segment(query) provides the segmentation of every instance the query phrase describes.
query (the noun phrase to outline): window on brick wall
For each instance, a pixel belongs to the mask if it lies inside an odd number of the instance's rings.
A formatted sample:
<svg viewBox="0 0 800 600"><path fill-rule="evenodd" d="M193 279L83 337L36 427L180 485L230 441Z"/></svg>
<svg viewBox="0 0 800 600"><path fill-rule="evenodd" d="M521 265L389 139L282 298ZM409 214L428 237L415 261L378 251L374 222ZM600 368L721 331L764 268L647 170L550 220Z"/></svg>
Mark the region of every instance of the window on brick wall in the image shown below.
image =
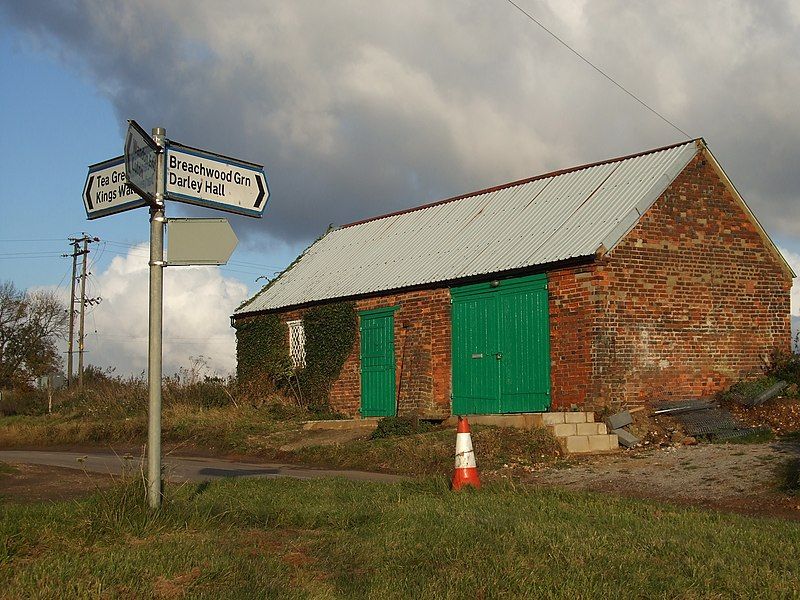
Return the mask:
<svg viewBox="0 0 800 600"><path fill-rule="evenodd" d="M289 350L292 363L294 368L301 368L305 367L305 335L302 320L287 321L289 336Z"/></svg>

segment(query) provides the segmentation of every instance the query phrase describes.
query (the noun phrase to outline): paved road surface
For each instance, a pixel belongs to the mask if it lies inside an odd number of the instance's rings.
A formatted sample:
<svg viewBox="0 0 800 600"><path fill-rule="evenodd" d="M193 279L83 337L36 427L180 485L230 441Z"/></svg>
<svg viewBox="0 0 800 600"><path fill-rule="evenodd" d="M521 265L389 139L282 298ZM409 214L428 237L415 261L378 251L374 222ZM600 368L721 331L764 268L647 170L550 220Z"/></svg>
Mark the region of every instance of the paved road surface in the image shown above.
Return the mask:
<svg viewBox="0 0 800 600"><path fill-rule="evenodd" d="M385 474L356 471L316 469L291 465L270 463L247 463L215 458L176 456L168 456L163 459L165 479L173 482L198 481L235 477L260 477L264 478L287 477L303 479L314 479L326 477L342 477L357 481L392 482L404 479L403 477ZM18 451L2 450L0 454L0 461L10 463L24 463L62 467L99 473L120 474L126 469L139 471L143 459L125 455L98 452L86 453L59 451Z"/></svg>

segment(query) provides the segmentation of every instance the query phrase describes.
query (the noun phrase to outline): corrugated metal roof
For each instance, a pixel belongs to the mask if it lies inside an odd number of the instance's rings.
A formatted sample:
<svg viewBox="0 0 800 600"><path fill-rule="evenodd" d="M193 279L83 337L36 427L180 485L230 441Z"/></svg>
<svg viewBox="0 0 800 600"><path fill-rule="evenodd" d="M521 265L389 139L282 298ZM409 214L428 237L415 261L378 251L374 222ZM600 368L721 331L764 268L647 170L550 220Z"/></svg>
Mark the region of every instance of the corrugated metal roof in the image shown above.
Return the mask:
<svg viewBox="0 0 800 600"><path fill-rule="evenodd" d="M331 231L305 251L296 264L235 312L240 314L281 308L316 301L360 295L512 270L593 255L602 244L609 251L625 235L699 150L695 140L653 151L558 172L357 223Z"/></svg>

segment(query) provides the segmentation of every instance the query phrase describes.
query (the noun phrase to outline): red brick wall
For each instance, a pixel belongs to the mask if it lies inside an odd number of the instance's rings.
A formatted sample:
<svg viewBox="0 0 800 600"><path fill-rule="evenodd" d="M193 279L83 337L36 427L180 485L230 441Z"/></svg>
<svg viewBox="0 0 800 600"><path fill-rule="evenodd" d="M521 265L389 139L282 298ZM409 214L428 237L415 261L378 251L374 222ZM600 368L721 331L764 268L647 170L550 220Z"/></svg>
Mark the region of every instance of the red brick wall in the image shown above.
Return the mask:
<svg viewBox="0 0 800 600"><path fill-rule="evenodd" d="M548 291L549 297L551 360L551 405L553 410L570 408L572 404L583 406L592 392L592 339L597 316L598 300L596 274L592 265L552 271L548 273Z"/></svg>
<svg viewBox="0 0 800 600"><path fill-rule="evenodd" d="M415 415L425 418L443 418L450 415L450 296L447 287L433 290L411 291L365 299L355 301L357 311L396 306L401 307L394 314L396 374L397 395L400 415ZM333 385L331 391L331 406L334 410L350 416L358 416L360 407L360 375L359 370L360 338L357 334L353 349L345 361L339 378ZM304 310L292 310L281 314L281 319L286 321L302 317Z"/></svg>
<svg viewBox="0 0 800 600"><path fill-rule="evenodd" d="M697 155L627 235L597 266L596 278L601 298L592 351L593 375L592 405L634 404L652 400L710 395L749 373L759 372L773 350L790 350L789 293L792 282L703 152Z"/></svg>

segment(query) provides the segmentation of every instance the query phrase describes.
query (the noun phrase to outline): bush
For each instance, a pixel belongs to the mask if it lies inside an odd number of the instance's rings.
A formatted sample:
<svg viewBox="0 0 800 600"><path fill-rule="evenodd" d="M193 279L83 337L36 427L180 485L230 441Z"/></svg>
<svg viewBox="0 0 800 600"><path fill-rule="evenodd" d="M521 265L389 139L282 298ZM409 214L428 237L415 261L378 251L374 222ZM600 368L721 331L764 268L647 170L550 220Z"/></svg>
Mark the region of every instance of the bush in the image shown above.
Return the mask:
<svg viewBox="0 0 800 600"><path fill-rule="evenodd" d="M792 353L778 353L772 357L769 373L776 378L786 381L790 384L794 384L800 387L800 354Z"/></svg>
<svg viewBox="0 0 800 600"><path fill-rule="evenodd" d="M771 387L777 382L778 378L772 375L765 375L757 378L742 380L734 384L727 391L720 393L720 398L727 401L738 402L752 398Z"/></svg>
<svg viewBox="0 0 800 600"><path fill-rule="evenodd" d="M385 417L380 420L371 436L372 439L377 439L395 436L405 436L429 432L437 428L432 424L425 421L421 421L417 418L411 417Z"/></svg>
<svg viewBox="0 0 800 600"><path fill-rule="evenodd" d="M0 415L5 416L12 416L19 415L34 416L46 414L48 406L48 401L46 392L36 390L20 389L8 390L0 392Z"/></svg>

